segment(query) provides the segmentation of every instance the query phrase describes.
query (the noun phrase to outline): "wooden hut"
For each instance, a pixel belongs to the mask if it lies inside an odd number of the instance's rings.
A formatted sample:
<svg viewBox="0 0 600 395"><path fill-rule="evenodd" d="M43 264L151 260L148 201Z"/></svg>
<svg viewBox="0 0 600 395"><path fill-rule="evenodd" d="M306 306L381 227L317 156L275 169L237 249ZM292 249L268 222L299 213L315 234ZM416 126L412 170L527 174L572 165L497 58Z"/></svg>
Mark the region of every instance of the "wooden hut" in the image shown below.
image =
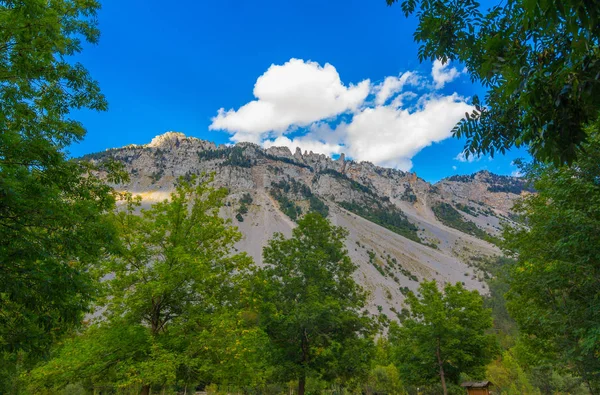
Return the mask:
<svg viewBox="0 0 600 395"><path fill-rule="evenodd" d="M465 382L460 385L467 389L467 395L491 395L490 388L493 384L489 381L482 381L480 382Z"/></svg>

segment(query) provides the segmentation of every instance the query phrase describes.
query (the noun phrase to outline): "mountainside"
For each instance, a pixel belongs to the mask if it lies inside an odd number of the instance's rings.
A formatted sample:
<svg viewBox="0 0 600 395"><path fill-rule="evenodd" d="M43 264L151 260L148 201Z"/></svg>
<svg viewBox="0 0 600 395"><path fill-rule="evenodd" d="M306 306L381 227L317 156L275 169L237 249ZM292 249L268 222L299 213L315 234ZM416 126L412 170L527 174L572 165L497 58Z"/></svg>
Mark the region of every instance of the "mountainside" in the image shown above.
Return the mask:
<svg viewBox="0 0 600 395"><path fill-rule="evenodd" d="M483 171L470 176L452 176L432 185L419 178L413 173L379 167L367 162L346 161L343 154L336 160L317 154L290 150L284 147L273 147L266 150L254 144L242 143L231 146L220 146L170 131L153 139L149 144L140 146L133 145L88 155L84 159L99 161L111 157L123 162L131 177L130 183L115 188L141 195L145 204L168 198L178 177L215 172L215 186L225 186L231 191L222 215L231 218L245 236L236 248L247 252L260 264L262 248L276 231L290 236L296 218L308 211L317 211L327 216L333 223L349 229L347 247L354 262L360 266L355 278L370 291L372 311L380 310L391 317L402 308L403 294L408 289L415 290L422 279L435 279L440 283L461 281L469 288L486 292L485 275L474 266L483 257L501 253L494 244L502 221L512 222L515 218L511 208L516 199L529 191L521 178L499 176Z"/></svg>

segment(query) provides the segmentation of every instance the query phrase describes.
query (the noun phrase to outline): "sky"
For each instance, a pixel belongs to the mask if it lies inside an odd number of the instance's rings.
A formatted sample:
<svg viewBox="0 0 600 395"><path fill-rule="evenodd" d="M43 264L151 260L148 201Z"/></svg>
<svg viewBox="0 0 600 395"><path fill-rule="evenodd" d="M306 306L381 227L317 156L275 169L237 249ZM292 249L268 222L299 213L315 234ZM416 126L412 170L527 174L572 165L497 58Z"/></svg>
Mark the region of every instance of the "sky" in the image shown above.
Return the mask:
<svg viewBox="0 0 600 395"><path fill-rule="evenodd" d="M161 2L153 0L105 0L98 17L102 33L99 44L87 46L74 60L82 63L99 83L109 102L107 112L78 111L73 115L89 130L84 140L68 149L75 156L130 144L144 144L165 131L175 131L220 144L248 141L264 146L288 146L294 152L295 147L336 157L341 153L352 159L414 172L431 183L454 174L468 174L485 169L498 174L518 174L512 160L528 156L524 150L512 150L504 156L468 158L461 154L465 142L451 137L451 129L470 107L470 99L474 94L483 95L481 88L472 84L463 66L454 63L444 64L438 61L420 63L417 56L418 46L412 40L417 20L404 17L399 6L387 7L385 0L306 0L295 2L268 0L243 1L239 0Z"/></svg>

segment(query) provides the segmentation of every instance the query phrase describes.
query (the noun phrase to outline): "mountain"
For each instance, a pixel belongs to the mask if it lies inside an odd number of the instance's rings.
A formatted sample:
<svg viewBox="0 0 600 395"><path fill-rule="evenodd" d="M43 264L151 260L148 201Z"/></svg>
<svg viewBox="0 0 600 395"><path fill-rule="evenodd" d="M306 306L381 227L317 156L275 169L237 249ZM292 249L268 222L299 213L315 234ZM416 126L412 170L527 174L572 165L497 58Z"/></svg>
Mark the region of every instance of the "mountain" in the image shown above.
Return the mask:
<svg viewBox="0 0 600 395"><path fill-rule="evenodd" d="M359 267L355 278L370 291L370 306L373 311L379 310L391 317L401 310L405 291L417 289L420 280L434 279L441 283L462 281L468 288L486 292L485 272L476 267L484 257L501 254L495 245L502 220L513 223L517 219L511 207L520 196L531 192L523 180L514 177L500 176L484 171L468 176L452 176L432 185L412 173L375 166L371 163L346 160L343 153L336 161L324 155L281 147L265 149L249 142L223 147L172 131L155 138L147 145L131 145L85 156L83 159L99 162L111 158L121 161L130 175L130 183L114 187L142 196L145 205L168 197L179 177L188 177L193 174L215 173L214 185L227 188L231 191L221 215L231 219L245 236L236 248L246 252L260 264L262 248L276 231L289 236L297 218L309 210L322 212L334 223L348 229L347 248L353 260Z"/></svg>

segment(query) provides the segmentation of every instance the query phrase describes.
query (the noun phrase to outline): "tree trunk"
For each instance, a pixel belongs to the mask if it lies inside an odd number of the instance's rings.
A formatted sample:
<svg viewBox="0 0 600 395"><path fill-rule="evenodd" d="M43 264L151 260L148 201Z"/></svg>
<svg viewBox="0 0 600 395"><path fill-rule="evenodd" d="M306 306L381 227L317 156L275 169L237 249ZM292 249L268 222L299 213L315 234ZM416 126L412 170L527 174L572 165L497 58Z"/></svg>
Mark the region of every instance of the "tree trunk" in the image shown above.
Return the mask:
<svg viewBox="0 0 600 395"><path fill-rule="evenodd" d="M304 328L301 342L302 356L302 363L301 361L302 368L299 379L298 390L298 395L304 395L305 391L306 377L306 370L309 357L309 345L308 332Z"/></svg>
<svg viewBox="0 0 600 395"><path fill-rule="evenodd" d="M305 393L306 376L304 371L302 371L302 372L299 379L298 390L298 395L304 395Z"/></svg>
<svg viewBox="0 0 600 395"><path fill-rule="evenodd" d="M586 384L588 388L589 392L590 395L596 395L594 387L587 376L587 375L584 374L584 381Z"/></svg>
<svg viewBox="0 0 600 395"><path fill-rule="evenodd" d="M441 357L440 346L440 341L438 337L437 341L436 354L438 362L439 367L439 371L443 392L444 395L447 395L447 389L445 380L445 376L443 366L443 362Z"/></svg>
<svg viewBox="0 0 600 395"><path fill-rule="evenodd" d="M150 395L150 385L143 385L141 391L140 395Z"/></svg>

